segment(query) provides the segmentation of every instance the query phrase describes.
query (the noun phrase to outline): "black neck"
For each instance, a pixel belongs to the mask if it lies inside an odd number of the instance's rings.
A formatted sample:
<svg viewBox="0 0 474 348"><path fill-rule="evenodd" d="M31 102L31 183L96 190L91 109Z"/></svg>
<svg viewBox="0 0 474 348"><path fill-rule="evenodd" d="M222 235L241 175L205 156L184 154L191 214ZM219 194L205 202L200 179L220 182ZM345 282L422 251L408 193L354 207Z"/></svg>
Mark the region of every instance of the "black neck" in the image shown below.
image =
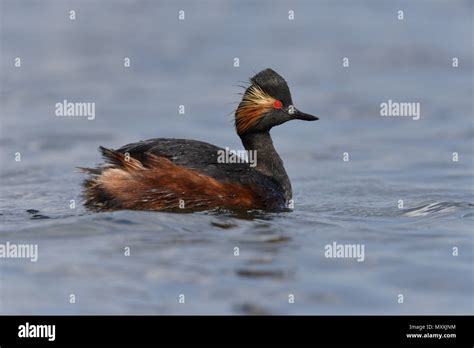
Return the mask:
<svg viewBox="0 0 474 348"><path fill-rule="evenodd" d="M257 162L256 169L262 173L272 178L281 185L285 193L285 198L289 201L292 197L292 190L290 182L284 167L283 162L275 149L269 132L261 132L257 133L251 133L240 136L243 144L246 150L256 150L257 157Z"/></svg>

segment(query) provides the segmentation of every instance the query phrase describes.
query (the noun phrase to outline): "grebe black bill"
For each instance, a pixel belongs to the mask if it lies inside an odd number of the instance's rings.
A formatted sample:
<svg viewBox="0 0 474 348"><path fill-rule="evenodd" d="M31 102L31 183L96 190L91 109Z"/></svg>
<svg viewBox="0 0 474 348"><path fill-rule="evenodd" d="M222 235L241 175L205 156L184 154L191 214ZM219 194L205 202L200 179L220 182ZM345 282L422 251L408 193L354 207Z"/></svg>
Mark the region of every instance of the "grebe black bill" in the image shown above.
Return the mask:
<svg viewBox="0 0 474 348"><path fill-rule="evenodd" d="M85 207L95 211L106 211L123 209L146 210L169 210L194 211L220 208L232 210L249 210L256 209L272 211L284 210L293 196L291 184L280 157L275 149L269 132L273 127L295 119L310 121L319 120L316 116L303 113L294 107L287 83L281 76L271 69L266 69L253 76L235 113L235 124L236 130L246 150L257 152L258 158L255 166L248 163L220 163L219 154L226 150L204 142L192 140L158 138L129 144L115 150L99 147L106 163L98 168L79 168L90 176L84 182Z"/></svg>

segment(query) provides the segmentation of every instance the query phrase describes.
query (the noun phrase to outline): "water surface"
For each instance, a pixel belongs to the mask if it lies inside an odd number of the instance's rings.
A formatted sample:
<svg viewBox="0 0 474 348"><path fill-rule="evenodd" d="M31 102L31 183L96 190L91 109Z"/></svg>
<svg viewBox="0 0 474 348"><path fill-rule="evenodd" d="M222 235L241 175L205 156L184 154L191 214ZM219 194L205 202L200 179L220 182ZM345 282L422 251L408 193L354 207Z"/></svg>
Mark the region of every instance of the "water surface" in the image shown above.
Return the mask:
<svg viewBox="0 0 474 348"><path fill-rule="evenodd" d="M39 244L39 261L0 259L0 312L6 314L457 314L473 312L473 102L472 1L413 2L347 1L225 1L52 1L1 1L1 151L0 242ZM242 146L232 127L232 112L239 100L237 85L267 66L286 77L298 108L321 117L314 123L292 122L271 131L292 182L295 204L294 212L241 214L206 212L187 214L126 211L98 214L87 212L81 205L81 175L74 167L99 164L98 146L118 147L126 143L156 137L191 138L238 150ZM96 120L55 117L54 105L62 100L96 102ZM421 103L421 119L380 117L380 103L391 100ZM365 261L325 258L325 246L334 242L365 245ZM179 22L177 12L184 8L187 20ZM75 22L67 18L71 8L78 12ZM22 68L14 68L14 57L22 57ZM397 21L397 10L404 9L405 20ZM123 67L124 56L131 58L131 68ZM295 21L288 21L288 10L295 10ZM342 57L350 58L350 67L342 67ZM186 115L178 115L178 105L185 105ZM460 66L452 68L452 58L459 57ZM185 294L185 305L178 302L180 294ZM14 161L16 152L21 152L21 162ZM69 303L71 293L76 296L76 304ZM232 66L236 57L241 61L238 68ZM399 293L405 298L403 304L397 303ZM342 161L346 151L350 161ZM123 255L128 246L131 256ZM460 160L452 160L455 151Z"/></svg>

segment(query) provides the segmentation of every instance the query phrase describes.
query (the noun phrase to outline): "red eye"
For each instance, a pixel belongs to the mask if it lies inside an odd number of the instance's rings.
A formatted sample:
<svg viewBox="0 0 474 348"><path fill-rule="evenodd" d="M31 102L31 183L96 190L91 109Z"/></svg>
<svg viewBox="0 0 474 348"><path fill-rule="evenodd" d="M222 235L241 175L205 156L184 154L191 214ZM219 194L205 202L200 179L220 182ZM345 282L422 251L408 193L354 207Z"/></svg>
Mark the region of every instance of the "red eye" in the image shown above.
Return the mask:
<svg viewBox="0 0 474 348"><path fill-rule="evenodd" d="M273 107L276 109L281 109L282 107L282 102L278 100L275 100L273 104Z"/></svg>

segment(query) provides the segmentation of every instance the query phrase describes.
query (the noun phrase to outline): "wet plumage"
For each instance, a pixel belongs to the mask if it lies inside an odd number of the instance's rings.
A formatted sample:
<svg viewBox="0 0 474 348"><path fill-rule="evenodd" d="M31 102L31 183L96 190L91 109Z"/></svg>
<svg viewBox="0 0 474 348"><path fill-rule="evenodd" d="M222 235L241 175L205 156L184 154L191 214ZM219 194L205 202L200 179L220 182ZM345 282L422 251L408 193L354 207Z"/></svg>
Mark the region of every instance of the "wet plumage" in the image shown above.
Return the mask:
<svg viewBox="0 0 474 348"><path fill-rule="evenodd" d="M274 126L296 118L311 120L318 118L298 112L291 112L292 104L288 87L282 77L269 68L253 77L236 112L236 129L246 149L256 151L258 156L255 169L247 163L220 163L218 156L224 149L201 141L181 139L152 139L129 144L115 150L99 147L106 164L96 168L80 168L90 176L84 182L85 206L91 210L104 211L123 209L154 210L205 210L219 208L238 210L260 209L267 210L283 210L291 198L291 185L285 171L281 160L273 146L269 131Z"/></svg>

